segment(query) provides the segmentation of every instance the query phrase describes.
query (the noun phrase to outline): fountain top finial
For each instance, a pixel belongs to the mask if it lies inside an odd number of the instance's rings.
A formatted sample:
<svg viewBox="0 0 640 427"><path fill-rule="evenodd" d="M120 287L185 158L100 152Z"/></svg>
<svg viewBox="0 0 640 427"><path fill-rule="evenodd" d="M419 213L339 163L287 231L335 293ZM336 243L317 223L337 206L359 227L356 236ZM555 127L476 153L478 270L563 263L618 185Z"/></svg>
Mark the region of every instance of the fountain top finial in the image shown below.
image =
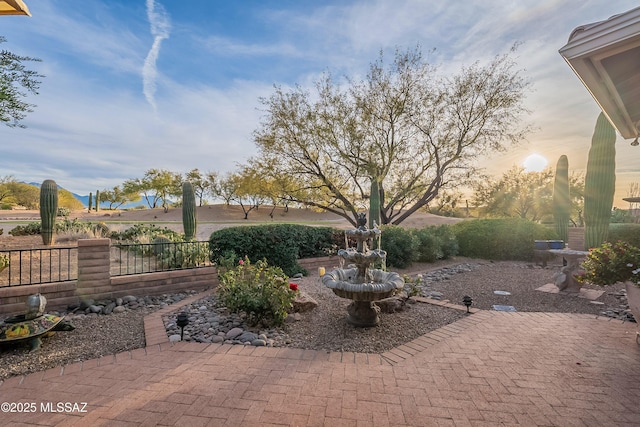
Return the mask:
<svg viewBox="0 0 640 427"><path fill-rule="evenodd" d="M365 212L361 212L357 214L357 221L356 219L357 228L362 229L366 229L367 220Z"/></svg>

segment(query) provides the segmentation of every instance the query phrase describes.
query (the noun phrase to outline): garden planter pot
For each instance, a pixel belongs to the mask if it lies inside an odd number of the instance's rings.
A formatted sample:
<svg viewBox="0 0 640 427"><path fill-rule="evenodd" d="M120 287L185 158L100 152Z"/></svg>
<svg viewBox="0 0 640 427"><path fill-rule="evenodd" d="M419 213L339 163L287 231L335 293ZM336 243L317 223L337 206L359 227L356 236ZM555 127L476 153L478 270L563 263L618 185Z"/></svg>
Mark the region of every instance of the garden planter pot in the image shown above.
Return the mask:
<svg viewBox="0 0 640 427"><path fill-rule="evenodd" d="M538 250L545 250L549 249L549 244L547 240L536 240L534 241L535 249Z"/></svg>
<svg viewBox="0 0 640 427"><path fill-rule="evenodd" d="M635 285L634 283L630 282L626 282L625 285L627 293L627 296L629 307L637 323L640 324L640 288Z"/></svg>
<svg viewBox="0 0 640 427"><path fill-rule="evenodd" d="M550 250L551 249L564 249L565 247L564 241L560 240L549 240L548 242Z"/></svg>

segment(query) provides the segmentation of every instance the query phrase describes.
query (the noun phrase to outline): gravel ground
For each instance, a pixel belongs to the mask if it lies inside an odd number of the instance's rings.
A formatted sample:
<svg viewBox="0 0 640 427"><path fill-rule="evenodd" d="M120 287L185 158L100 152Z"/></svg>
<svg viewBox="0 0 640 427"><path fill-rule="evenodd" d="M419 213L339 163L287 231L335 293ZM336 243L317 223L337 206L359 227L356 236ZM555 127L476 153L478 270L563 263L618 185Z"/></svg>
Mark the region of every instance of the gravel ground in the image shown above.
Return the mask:
<svg viewBox="0 0 640 427"><path fill-rule="evenodd" d="M124 351L144 347L145 345L143 318L150 311L141 309L101 316L67 316L76 329L72 331L62 332L55 332L52 336L43 338L41 348L30 353L28 344L16 345L5 344L0 348L0 380L16 375L40 371L81 361L110 355Z"/></svg>
<svg viewBox="0 0 640 427"><path fill-rule="evenodd" d="M412 277L423 274L423 293L440 292L443 298L460 305L464 294L473 297L473 307L489 310L495 305L510 305L519 311L542 312L590 313L596 315L607 309L619 309L620 301L614 294L621 289L622 284L605 288L605 292L598 300L604 305L597 305L584 298L540 292L534 289L552 281L558 266L553 264L543 268L520 262L490 262L458 258L434 264L415 265L409 270L399 271ZM312 311L301 315L301 320L287 325L284 331L284 337L280 344L292 347L332 351L382 352L457 320L466 315L464 312L422 303L407 303L404 310L391 314L381 313L381 324L375 328L354 328L346 322L346 308L350 301L338 297L321 285L317 275L298 280L301 289L318 301L319 306ZM143 317L153 310L144 308L106 316L71 316L76 329L70 332L60 332L43 339L42 348L30 353L27 346L0 346L0 379L108 355L144 346ZM471 271L439 277L428 273L456 264L467 264ZM511 292L509 296L493 294L497 290Z"/></svg>

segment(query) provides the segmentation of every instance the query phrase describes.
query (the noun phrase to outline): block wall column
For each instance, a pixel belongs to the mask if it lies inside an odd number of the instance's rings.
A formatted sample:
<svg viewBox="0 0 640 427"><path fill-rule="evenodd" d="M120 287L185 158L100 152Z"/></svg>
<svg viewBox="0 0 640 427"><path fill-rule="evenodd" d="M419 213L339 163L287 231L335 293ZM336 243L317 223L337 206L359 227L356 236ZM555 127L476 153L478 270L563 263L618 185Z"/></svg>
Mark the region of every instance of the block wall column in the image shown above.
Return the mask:
<svg viewBox="0 0 640 427"><path fill-rule="evenodd" d="M79 298L100 298L109 297L111 293L110 260L110 245L111 241L108 239L84 239L78 240L78 269L77 290Z"/></svg>

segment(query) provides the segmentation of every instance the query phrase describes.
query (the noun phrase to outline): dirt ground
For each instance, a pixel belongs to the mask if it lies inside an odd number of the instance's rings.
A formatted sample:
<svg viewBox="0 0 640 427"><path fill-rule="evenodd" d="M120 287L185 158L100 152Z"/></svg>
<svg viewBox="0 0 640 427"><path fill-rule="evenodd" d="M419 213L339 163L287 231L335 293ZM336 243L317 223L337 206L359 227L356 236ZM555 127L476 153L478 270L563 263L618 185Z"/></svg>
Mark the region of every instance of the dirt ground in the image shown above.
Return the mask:
<svg viewBox="0 0 640 427"><path fill-rule="evenodd" d="M335 214L324 212L319 212L309 209L299 209L289 208L287 212L282 208L276 208L271 216L272 207L268 206L262 206L257 210L252 210L245 221L241 206L211 205L197 208L197 217L198 223L197 236L198 240L207 240L211 233L219 229L228 227L261 223L302 223L348 229L353 227L347 220ZM105 222L111 230L118 231L125 229L135 223L151 223L177 231L182 233L182 213L180 208L170 208L166 213L161 209L121 210L102 210L90 213L85 210L72 212L69 218L73 218L94 222ZM10 210L0 212L0 226L3 230L0 240L0 249L6 249L8 245L13 245L16 239L9 235L9 231L17 225L27 222L40 220L38 210ZM404 227L411 228L422 228L429 225L435 225L455 223L462 219L442 217L423 212L417 212L400 224Z"/></svg>

